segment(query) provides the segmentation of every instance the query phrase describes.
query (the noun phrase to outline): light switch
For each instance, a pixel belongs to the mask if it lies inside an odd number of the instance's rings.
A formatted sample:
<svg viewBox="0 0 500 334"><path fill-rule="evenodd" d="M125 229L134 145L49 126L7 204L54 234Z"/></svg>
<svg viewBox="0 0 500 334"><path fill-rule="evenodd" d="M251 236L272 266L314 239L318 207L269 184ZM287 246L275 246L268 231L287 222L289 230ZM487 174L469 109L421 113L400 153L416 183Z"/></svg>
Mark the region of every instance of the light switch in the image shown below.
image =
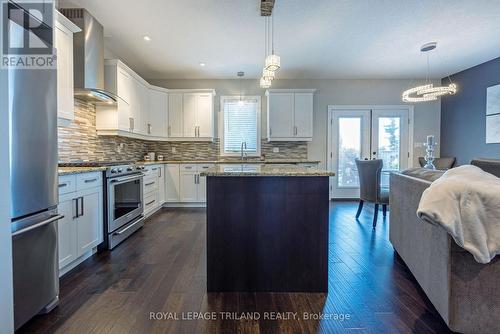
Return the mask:
<svg viewBox="0 0 500 334"><path fill-rule="evenodd" d="M274 147L273 149L273 153L279 153L279 147Z"/></svg>

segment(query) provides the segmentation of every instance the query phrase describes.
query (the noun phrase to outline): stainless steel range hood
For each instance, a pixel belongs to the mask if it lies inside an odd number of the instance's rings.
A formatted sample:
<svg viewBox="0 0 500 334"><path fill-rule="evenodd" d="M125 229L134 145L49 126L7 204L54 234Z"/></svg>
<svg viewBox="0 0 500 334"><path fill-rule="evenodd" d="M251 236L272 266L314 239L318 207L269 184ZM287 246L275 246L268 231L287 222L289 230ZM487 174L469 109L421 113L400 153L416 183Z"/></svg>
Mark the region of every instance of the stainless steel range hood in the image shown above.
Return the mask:
<svg viewBox="0 0 500 334"><path fill-rule="evenodd" d="M60 12L79 27L82 31L74 34L73 38L74 72L74 93L76 97L92 103L99 104L103 103L108 104L112 104L116 103L116 97L113 93L107 92L104 88L104 41L103 26L86 10L82 8L59 8Z"/></svg>

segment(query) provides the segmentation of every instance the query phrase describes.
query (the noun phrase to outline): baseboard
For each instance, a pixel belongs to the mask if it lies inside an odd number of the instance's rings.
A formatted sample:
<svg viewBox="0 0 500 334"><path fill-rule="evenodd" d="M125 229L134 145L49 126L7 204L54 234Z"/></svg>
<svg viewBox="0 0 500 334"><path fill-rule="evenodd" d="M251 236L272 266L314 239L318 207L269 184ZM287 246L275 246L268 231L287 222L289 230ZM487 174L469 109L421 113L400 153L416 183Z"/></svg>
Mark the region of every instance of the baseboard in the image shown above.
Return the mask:
<svg viewBox="0 0 500 334"><path fill-rule="evenodd" d="M206 203L202 202L187 203L183 203L179 202L181 203L167 203L163 204L163 207L168 208L202 208L206 207Z"/></svg>
<svg viewBox="0 0 500 334"><path fill-rule="evenodd" d="M97 252L97 247L94 247L92 250L85 253L83 255L76 259L72 262L59 270L59 277L61 277L70 271L75 268L84 261L93 255Z"/></svg>

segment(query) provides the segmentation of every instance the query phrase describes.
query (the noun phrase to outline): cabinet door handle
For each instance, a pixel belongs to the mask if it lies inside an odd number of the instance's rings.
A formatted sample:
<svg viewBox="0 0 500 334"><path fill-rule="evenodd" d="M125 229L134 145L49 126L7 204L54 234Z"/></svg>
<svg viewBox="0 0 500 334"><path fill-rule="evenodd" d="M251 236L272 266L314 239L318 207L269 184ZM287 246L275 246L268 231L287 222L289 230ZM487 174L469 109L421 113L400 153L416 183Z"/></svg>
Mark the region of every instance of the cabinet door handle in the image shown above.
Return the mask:
<svg viewBox="0 0 500 334"><path fill-rule="evenodd" d="M133 131L134 129L134 119L133 117L129 117L129 127L130 131Z"/></svg>
<svg viewBox="0 0 500 334"><path fill-rule="evenodd" d="M146 206L147 206L154 203L156 200L153 200L147 203L146 202Z"/></svg>
<svg viewBox="0 0 500 334"><path fill-rule="evenodd" d="M81 212L80 216L83 216L84 214L84 197L80 197L80 202L81 200L80 204L81 208Z"/></svg>
<svg viewBox="0 0 500 334"><path fill-rule="evenodd" d="M72 205L73 209L73 217L71 218L75 219L78 218L78 199L72 199L72 201L74 205Z"/></svg>
<svg viewBox="0 0 500 334"><path fill-rule="evenodd" d="M269 132L270 136L272 136L272 128L270 128L269 130L270 134Z"/></svg>
<svg viewBox="0 0 500 334"><path fill-rule="evenodd" d="M162 168L159 168L159 177L162 177Z"/></svg>
<svg viewBox="0 0 500 334"><path fill-rule="evenodd" d="M168 125L168 136L171 136L171 125Z"/></svg>
<svg viewBox="0 0 500 334"><path fill-rule="evenodd" d="M149 186L155 184L154 180L153 182L147 183L146 182L145 186Z"/></svg>
<svg viewBox="0 0 500 334"><path fill-rule="evenodd" d="M194 174L194 184L197 184L196 179L196 174Z"/></svg>
<svg viewBox="0 0 500 334"><path fill-rule="evenodd" d="M62 188L68 186L68 183L63 183L61 184L60 185L59 183L58 188Z"/></svg>
<svg viewBox="0 0 500 334"><path fill-rule="evenodd" d="M96 178L92 179L88 179L84 180L85 183L89 183L94 182L98 180L99 179Z"/></svg>
<svg viewBox="0 0 500 334"><path fill-rule="evenodd" d="M194 130L195 133L194 136L197 137L197 128L195 125Z"/></svg>

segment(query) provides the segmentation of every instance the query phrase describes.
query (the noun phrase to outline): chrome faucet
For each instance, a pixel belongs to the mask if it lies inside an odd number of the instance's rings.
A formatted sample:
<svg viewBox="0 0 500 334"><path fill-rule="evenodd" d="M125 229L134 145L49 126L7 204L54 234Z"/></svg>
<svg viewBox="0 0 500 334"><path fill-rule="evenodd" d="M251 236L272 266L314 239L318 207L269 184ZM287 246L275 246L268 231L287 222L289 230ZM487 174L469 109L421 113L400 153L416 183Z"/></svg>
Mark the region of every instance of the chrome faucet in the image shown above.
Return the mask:
<svg viewBox="0 0 500 334"><path fill-rule="evenodd" d="M248 155L247 154L246 150L247 148L247 144L246 142L242 142L241 145L241 161L247 160Z"/></svg>

